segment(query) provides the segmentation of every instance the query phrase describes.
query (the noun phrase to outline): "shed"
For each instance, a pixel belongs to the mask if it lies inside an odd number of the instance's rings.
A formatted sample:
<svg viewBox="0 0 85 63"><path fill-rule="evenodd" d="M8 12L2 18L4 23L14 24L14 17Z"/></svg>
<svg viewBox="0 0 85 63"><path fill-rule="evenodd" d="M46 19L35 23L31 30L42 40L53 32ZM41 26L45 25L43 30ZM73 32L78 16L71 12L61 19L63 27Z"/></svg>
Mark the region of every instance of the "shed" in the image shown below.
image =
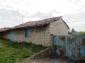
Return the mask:
<svg viewBox="0 0 85 63"><path fill-rule="evenodd" d="M34 44L42 44L44 46L51 46L52 39L52 35L68 35L68 33L69 27L66 23L62 18L61 15L60 17L56 17L40 20L36 21L32 21L24 23L21 24L7 30L3 31L1 31L2 35L2 38L7 39L9 39L13 42L28 42L29 43L30 42Z"/></svg>

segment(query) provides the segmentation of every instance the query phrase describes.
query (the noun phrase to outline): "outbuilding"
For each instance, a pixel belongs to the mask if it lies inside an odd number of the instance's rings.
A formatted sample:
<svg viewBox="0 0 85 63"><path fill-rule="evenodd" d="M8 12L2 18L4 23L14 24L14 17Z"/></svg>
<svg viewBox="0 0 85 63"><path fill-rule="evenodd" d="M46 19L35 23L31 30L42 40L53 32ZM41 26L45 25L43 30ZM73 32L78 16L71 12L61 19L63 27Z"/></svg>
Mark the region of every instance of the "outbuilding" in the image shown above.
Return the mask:
<svg viewBox="0 0 85 63"><path fill-rule="evenodd" d="M9 29L2 31L0 31L1 35L2 38L11 40L13 42L28 42L29 43L30 42L34 44L42 44L44 46L51 46L52 39L52 35L68 35L68 33L69 27L66 23L62 18L61 15L60 17L56 17L40 20L36 21L32 21L21 24Z"/></svg>

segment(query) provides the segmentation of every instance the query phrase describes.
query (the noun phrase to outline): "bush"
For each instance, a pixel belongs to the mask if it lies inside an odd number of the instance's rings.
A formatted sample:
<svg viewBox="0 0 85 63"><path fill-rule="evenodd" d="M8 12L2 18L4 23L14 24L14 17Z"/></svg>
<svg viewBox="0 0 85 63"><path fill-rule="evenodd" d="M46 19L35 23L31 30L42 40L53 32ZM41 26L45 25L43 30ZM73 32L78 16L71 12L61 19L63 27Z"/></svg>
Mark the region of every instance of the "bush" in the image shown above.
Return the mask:
<svg viewBox="0 0 85 63"><path fill-rule="evenodd" d="M78 31L78 35L85 35L85 32L81 32L83 31L79 32Z"/></svg>

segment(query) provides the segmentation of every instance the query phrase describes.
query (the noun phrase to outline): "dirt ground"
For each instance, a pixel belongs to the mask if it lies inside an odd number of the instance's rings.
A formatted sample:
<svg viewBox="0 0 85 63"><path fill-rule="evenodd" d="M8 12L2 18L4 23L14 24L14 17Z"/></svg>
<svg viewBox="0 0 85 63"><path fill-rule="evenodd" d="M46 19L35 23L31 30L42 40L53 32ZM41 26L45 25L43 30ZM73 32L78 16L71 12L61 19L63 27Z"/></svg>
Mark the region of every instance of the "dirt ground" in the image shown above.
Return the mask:
<svg viewBox="0 0 85 63"><path fill-rule="evenodd" d="M74 61L70 60L63 59L57 58L45 58L41 59L38 59L26 60L23 62L21 63L76 63Z"/></svg>

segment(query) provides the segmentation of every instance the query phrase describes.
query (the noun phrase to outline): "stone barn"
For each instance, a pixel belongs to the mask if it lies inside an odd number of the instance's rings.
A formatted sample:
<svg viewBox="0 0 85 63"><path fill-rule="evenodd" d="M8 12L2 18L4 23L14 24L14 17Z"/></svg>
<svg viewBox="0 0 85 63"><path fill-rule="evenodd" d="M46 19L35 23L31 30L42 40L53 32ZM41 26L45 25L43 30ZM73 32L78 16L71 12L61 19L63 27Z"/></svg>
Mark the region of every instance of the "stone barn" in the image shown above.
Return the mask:
<svg viewBox="0 0 85 63"><path fill-rule="evenodd" d="M66 23L62 18L63 17L52 17L54 18L50 18L36 21L32 21L21 24L9 29L3 30L5 31L0 31L0 34L1 38L8 39L12 41L13 42L28 42L29 43L30 42L34 44L42 44L44 46L51 46L52 42L52 35L68 35L68 33L69 27Z"/></svg>

